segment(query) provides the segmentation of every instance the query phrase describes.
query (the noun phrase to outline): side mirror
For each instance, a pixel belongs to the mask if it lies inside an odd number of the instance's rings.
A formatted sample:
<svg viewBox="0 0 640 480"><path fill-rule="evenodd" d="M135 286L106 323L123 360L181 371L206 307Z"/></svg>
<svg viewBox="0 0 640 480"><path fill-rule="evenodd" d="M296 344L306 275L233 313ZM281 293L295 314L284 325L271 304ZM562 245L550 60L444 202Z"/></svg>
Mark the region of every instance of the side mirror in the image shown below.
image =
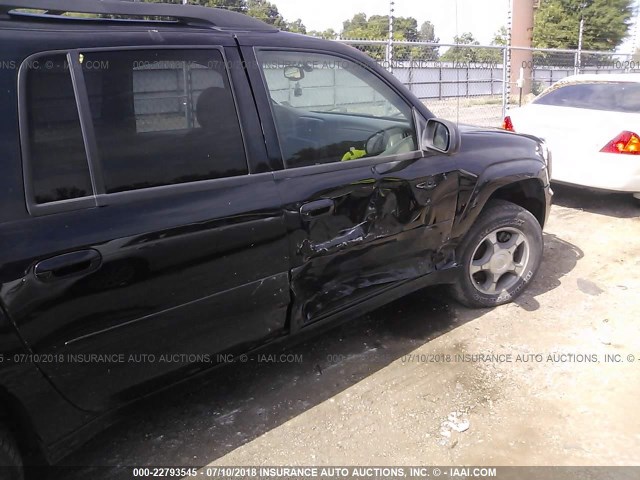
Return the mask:
<svg viewBox="0 0 640 480"><path fill-rule="evenodd" d="M298 81L303 80L305 76L303 68L296 66L288 66L284 68L284 75L288 80L293 81Z"/></svg>
<svg viewBox="0 0 640 480"><path fill-rule="evenodd" d="M453 123L446 120L433 118L427 121L425 126L421 131L421 146L422 150L430 150L435 151L449 155L456 153L460 149L461 137L458 127Z"/></svg>
<svg viewBox="0 0 640 480"><path fill-rule="evenodd" d="M384 131L379 131L369 137L365 143L365 151L368 156L375 156L379 155L384 151L386 147L386 143L385 138L386 136Z"/></svg>

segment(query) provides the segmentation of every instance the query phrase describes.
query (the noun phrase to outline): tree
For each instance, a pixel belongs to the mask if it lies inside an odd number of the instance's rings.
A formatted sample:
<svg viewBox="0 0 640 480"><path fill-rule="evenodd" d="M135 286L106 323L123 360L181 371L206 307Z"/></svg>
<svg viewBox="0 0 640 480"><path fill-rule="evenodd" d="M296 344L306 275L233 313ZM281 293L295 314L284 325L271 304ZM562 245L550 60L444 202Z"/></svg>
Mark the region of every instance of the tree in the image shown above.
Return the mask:
<svg viewBox="0 0 640 480"><path fill-rule="evenodd" d="M246 4L245 0L188 0L188 4L201 6L222 8L243 13L246 13ZM140 0L149 3L165 3L182 4L182 0Z"/></svg>
<svg viewBox="0 0 640 480"><path fill-rule="evenodd" d="M266 0L188 0L188 3L192 5L221 8L246 14L259 19L267 23L283 30L306 34L306 28L301 19L298 19L292 22L287 22L279 12L276 5ZM182 0L142 0L142 1L158 3L182 3Z"/></svg>
<svg viewBox="0 0 640 480"><path fill-rule="evenodd" d="M500 46L509 46L509 34L508 30L506 26L502 26L494 35L491 45Z"/></svg>
<svg viewBox="0 0 640 480"><path fill-rule="evenodd" d="M582 49L608 51L613 50L622 43L629 33L633 16L633 8L634 0L543 0L536 14L534 23L533 42L534 47L543 48L557 48L574 49L578 48L578 42L581 18L584 17L583 42Z"/></svg>
<svg viewBox="0 0 640 480"><path fill-rule="evenodd" d="M373 15L369 18L363 13L358 13L350 20L343 21L342 38L378 40L384 40L388 38L389 32L389 15ZM419 37L416 18L411 17L394 17L394 39L406 41L417 41Z"/></svg>
<svg viewBox="0 0 640 480"><path fill-rule="evenodd" d="M330 28L321 32L319 31L312 31L308 32L308 35L316 37L325 39L334 40L338 38L338 34L334 29Z"/></svg>
<svg viewBox="0 0 640 480"><path fill-rule="evenodd" d="M287 30L296 33L307 34L306 26L303 24L301 19L298 19L293 22L288 22L287 25Z"/></svg>
<svg viewBox="0 0 640 480"><path fill-rule="evenodd" d="M404 41L415 42L419 40L418 24L416 19L412 17L398 17L394 19L394 40L399 41ZM394 46L393 55L394 60L408 60L413 58L414 48L407 46L396 45L398 46ZM388 16L385 16L384 19L388 21ZM422 55L417 58L423 58Z"/></svg>
<svg viewBox="0 0 640 480"><path fill-rule="evenodd" d="M222 8L233 11L244 13L246 13L247 9L245 0L189 0L189 4L198 5L209 7L213 7Z"/></svg>
<svg viewBox="0 0 640 480"><path fill-rule="evenodd" d="M440 60L452 62L461 62L470 63L478 61L478 49L476 48L455 46L450 48L442 56ZM471 32L466 32L459 36L454 36L454 43L458 45L479 45L479 42L475 38Z"/></svg>
<svg viewBox="0 0 640 480"><path fill-rule="evenodd" d="M366 14L362 13L357 13L351 20L347 20L343 22L343 36L357 32L360 28L364 31L367 27L367 18Z"/></svg>
<svg viewBox="0 0 640 480"><path fill-rule="evenodd" d="M411 48L411 57L423 60L437 60L439 56L439 48L434 46L423 46ZM439 43L439 39L435 34L435 26L429 21L425 21L421 26L418 35L418 40L422 42L435 43Z"/></svg>
<svg viewBox="0 0 640 480"><path fill-rule="evenodd" d="M503 61L503 50L497 49L481 48L477 49L476 60L480 62L491 63L499 63ZM506 47L509 43L509 33L506 26L502 26L494 35L491 45L494 46L499 46Z"/></svg>
<svg viewBox="0 0 640 480"><path fill-rule="evenodd" d="M413 42L418 41L419 37L418 26L417 20L412 17L398 17L394 19L394 32L399 33L404 41L409 41ZM388 22L388 16L384 16L383 18Z"/></svg>
<svg viewBox="0 0 640 480"><path fill-rule="evenodd" d="M370 40L386 40L389 36L389 15L374 15L368 18L365 13L358 13L350 20L343 22L342 38ZM394 40L401 41L417 41L419 37L416 18L410 17L396 17L394 20ZM376 45L371 46L365 46L361 49L377 60L381 60L385 58L386 47ZM410 49L406 46L396 46L394 49L394 58L400 60L409 58L410 54Z"/></svg>
<svg viewBox="0 0 640 480"><path fill-rule="evenodd" d="M451 47L441 58L440 60L461 63L498 63L502 61L503 57L502 50L477 47L479 44L471 32L466 32L461 35L454 37L454 43L458 45L469 45L469 47L459 46ZM508 45L508 30L503 26L494 35L491 45L500 46L504 46Z"/></svg>
<svg viewBox="0 0 640 480"><path fill-rule="evenodd" d="M343 29L341 35L342 38L353 39L378 40L385 40L388 36L388 16L386 28L383 24L381 16L372 16L369 20L365 13L356 13L351 20L347 20L343 22ZM386 55L384 46L374 45L365 45L358 47L363 51L376 60L384 60Z"/></svg>
<svg viewBox="0 0 640 480"><path fill-rule="evenodd" d="M426 21L420 26L419 36L419 40L425 42L435 43L439 43L439 39L435 35L435 27L430 21Z"/></svg>
<svg viewBox="0 0 640 480"><path fill-rule="evenodd" d="M247 14L264 22L284 30L288 29L287 23L283 17L279 12L276 5L266 0L246 0L247 8Z"/></svg>

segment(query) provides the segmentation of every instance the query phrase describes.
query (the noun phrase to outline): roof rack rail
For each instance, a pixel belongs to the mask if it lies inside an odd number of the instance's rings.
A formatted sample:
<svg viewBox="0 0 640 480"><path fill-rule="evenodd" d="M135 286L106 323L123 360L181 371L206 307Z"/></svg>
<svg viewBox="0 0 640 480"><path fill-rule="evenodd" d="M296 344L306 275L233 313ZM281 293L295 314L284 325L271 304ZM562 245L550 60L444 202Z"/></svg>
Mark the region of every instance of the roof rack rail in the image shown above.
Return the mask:
<svg viewBox="0 0 640 480"><path fill-rule="evenodd" d="M167 17L187 25L228 29L268 31L277 31L276 28L261 21L240 13L216 8L188 5L157 3L149 3L115 0L0 0L0 18L5 17L30 15L16 10L29 9L41 10L45 12L43 16L48 19L61 19L60 16L66 13L78 13L135 17ZM61 17L67 20L74 17Z"/></svg>

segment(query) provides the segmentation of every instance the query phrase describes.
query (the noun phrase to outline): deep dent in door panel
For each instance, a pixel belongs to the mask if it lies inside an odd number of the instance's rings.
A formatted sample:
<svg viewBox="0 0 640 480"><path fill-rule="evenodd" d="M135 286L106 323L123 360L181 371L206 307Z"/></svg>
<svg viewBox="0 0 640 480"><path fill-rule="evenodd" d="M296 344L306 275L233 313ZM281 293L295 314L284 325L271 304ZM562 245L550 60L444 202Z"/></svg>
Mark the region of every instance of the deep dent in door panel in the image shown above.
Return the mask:
<svg viewBox="0 0 640 480"><path fill-rule="evenodd" d="M457 175L444 173L431 176L416 177L400 168L394 175L358 182L357 194L341 196L339 191L321 193L323 198L333 198L336 204L336 214L348 219L351 227L332 232L328 240L315 242L313 238L299 238L296 245L303 264L292 269L291 286L294 299L292 314L304 324L334 313L332 306L347 297L354 300L368 296L381 288L433 272L439 259L438 250L448 239L456 203ZM317 231L325 220L321 218L308 223L307 232ZM332 279L327 283L315 282L321 276ZM331 229L326 226L325 234Z"/></svg>

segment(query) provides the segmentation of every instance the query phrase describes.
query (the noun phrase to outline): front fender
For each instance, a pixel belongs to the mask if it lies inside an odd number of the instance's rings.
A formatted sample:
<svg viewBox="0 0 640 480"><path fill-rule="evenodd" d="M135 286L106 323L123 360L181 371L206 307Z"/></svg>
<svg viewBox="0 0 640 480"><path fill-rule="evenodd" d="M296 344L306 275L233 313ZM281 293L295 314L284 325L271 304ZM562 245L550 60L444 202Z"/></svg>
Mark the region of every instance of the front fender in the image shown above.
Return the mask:
<svg viewBox="0 0 640 480"><path fill-rule="evenodd" d="M522 183L525 188L533 188L526 185L535 185L538 191L532 191L530 196L544 195L539 200L543 202L545 210L542 218L546 219L549 210L550 202L549 184L546 165L539 159L526 159L510 160L492 164L478 176L468 172L463 172L461 180L476 184L469 194L464 199L462 191L458 206L458 210L452 231L452 240L464 236L484 208L486 204L499 189L515 184Z"/></svg>

